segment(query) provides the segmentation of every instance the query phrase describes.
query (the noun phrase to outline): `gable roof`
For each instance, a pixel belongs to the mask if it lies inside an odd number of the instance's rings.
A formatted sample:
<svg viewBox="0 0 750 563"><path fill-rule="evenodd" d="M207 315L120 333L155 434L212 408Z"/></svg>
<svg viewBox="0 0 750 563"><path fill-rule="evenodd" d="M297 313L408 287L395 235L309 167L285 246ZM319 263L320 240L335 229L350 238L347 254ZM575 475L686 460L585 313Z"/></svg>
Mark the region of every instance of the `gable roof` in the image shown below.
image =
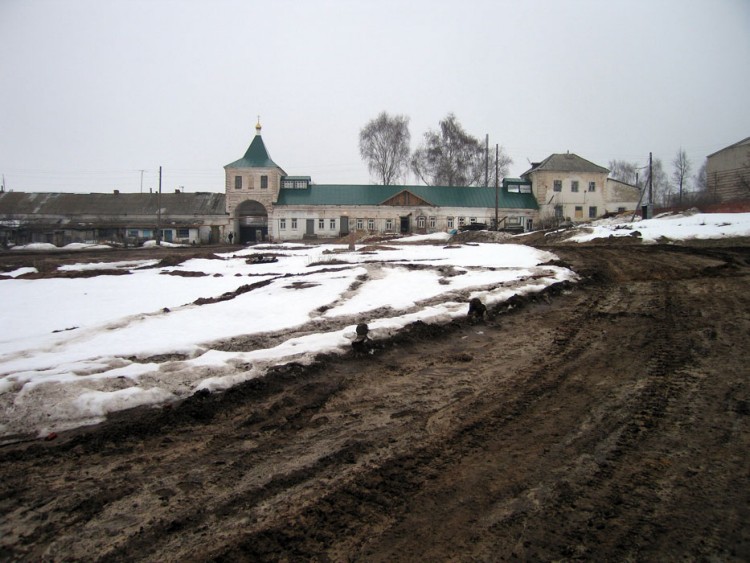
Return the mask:
<svg viewBox="0 0 750 563"><path fill-rule="evenodd" d="M522 179L532 172L541 171L568 172L580 173L591 172L609 174L609 169L597 165L573 153L554 153L539 163L533 164L532 167L521 175Z"/></svg>
<svg viewBox="0 0 750 563"><path fill-rule="evenodd" d="M281 189L275 206L294 205L306 205L375 206L391 203L388 201L400 194L411 194L416 200L410 205L424 205L442 207L495 208L495 189L480 187L418 186L350 185L312 185L306 190ZM520 209L538 209L535 197L529 193L511 193L498 189L498 204L499 208Z"/></svg>
<svg viewBox="0 0 750 563"><path fill-rule="evenodd" d="M260 133L257 133L246 152L242 158L227 165L223 168L280 168L271 158L264 144Z"/></svg>
<svg viewBox="0 0 750 563"><path fill-rule="evenodd" d="M714 156L726 150L738 147L746 144L750 144L750 137L748 137L738 142L723 148L707 156L707 158L713 157Z"/></svg>
<svg viewBox="0 0 750 563"><path fill-rule="evenodd" d="M0 215L6 217L18 215L40 215L66 217L93 216L102 217L129 217L156 216L159 205L163 216L189 216L226 215L225 194L204 192L190 193L144 193L92 193L88 194L4 192L0 194Z"/></svg>

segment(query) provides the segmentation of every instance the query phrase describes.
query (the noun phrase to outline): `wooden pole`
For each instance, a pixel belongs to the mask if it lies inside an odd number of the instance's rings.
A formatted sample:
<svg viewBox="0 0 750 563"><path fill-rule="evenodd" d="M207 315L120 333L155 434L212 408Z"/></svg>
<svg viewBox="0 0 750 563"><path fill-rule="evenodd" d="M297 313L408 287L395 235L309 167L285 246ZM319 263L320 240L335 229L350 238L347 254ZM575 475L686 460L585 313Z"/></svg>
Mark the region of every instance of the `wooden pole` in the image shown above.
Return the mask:
<svg viewBox="0 0 750 563"><path fill-rule="evenodd" d="M499 230L498 217L499 195L499 189L498 178L499 172L498 168L499 152L499 146L500 145L496 144L496 159L495 182L495 230L497 231Z"/></svg>

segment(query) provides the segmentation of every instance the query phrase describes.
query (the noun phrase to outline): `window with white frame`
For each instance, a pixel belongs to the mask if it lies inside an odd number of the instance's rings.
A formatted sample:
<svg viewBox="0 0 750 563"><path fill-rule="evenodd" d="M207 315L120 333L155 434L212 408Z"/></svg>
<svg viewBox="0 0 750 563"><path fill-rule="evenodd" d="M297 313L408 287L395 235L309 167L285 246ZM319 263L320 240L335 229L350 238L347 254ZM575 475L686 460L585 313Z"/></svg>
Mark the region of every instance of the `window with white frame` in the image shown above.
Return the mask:
<svg viewBox="0 0 750 563"><path fill-rule="evenodd" d="M449 229L453 229L454 227L454 217L447 217L447 228Z"/></svg>
<svg viewBox="0 0 750 563"><path fill-rule="evenodd" d="M561 192L562 190L562 180L554 180L553 185L553 190L556 192Z"/></svg>
<svg viewBox="0 0 750 563"><path fill-rule="evenodd" d="M325 226L325 220L321 218L319 218L318 223L318 229L320 230L324 230Z"/></svg>
<svg viewBox="0 0 750 563"><path fill-rule="evenodd" d="M430 216L429 221L429 226L431 229L435 229L436 227L436 217L434 216Z"/></svg>
<svg viewBox="0 0 750 563"><path fill-rule="evenodd" d="M571 184L571 192L578 192L579 190L579 182L577 181L572 181Z"/></svg>
<svg viewBox="0 0 750 563"><path fill-rule="evenodd" d="M297 230L298 226L298 222L297 218L292 218L291 221L291 229L293 230Z"/></svg>
<svg viewBox="0 0 750 563"><path fill-rule="evenodd" d="M364 230L364 220L361 218L357 218L356 221L356 230Z"/></svg>
<svg viewBox="0 0 750 563"><path fill-rule="evenodd" d="M386 231L392 231L393 229L393 219L389 219L391 218L385 220L385 227Z"/></svg>
<svg viewBox="0 0 750 563"><path fill-rule="evenodd" d="M330 219L329 222L329 229L331 230L335 230L336 228L336 219Z"/></svg>
<svg viewBox="0 0 750 563"><path fill-rule="evenodd" d="M458 218L458 223L459 227L465 225L465 217L462 216Z"/></svg>
<svg viewBox="0 0 750 563"><path fill-rule="evenodd" d="M373 219L368 219L368 223L367 221L369 231L374 231L375 229L375 220Z"/></svg>
<svg viewBox="0 0 750 563"><path fill-rule="evenodd" d="M286 220L285 218L281 218L280 220L279 218L279 229L282 230L286 230Z"/></svg>
<svg viewBox="0 0 750 563"><path fill-rule="evenodd" d="M424 216L419 216L417 219L417 224L418 228L425 228L426 224L426 217Z"/></svg>
<svg viewBox="0 0 750 563"><path fill-rule="evenodd" d="M477 218L475 217L471 217L470 220L470 224L474 224L477 223Z"/></svg>
<svg viewBox="0 0 750 563"><path fill-rule="evenodd" d="M588 191L591 192L595 192L596 190L596 182L592 182L594 181L590 182L589 183Z"/></svg>

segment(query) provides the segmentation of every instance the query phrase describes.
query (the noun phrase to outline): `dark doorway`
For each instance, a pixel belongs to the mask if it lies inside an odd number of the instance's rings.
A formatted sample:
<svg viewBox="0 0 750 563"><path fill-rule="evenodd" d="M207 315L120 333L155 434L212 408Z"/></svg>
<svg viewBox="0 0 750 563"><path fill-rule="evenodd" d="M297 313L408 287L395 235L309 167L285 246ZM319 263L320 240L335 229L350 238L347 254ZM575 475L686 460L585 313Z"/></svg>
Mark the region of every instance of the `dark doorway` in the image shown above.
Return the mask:
<svg viewBox="0 0 750 563"><path fill-rule="evenodd" d="M400 218L400 231L402 234L405 233L409 233L410 231L410 217L408 216L403 216L401 217Z"/></svg>
<svg viewBox="0 0 750 563"><path fill-rule="evenodd" d="M268 236L268 217L265 207L259 202L252 200L247 200L238 206L236 211L239 227L239 243L242 244L267 240Z"/></svg>
<svg viewBox="0 0 750 563"><path fill-rule="evenodd" d="M306 219L306 235L313 235L315 234L314 227L315 220L313 219Z"/></svg>
<svg viewBox="0 0 750 563"><path fill-rule="evenodd" d="M349 234L349 223L348 216L341 216L340 219L340 236L344 236Z"/></svg>
<svg viewBox="0 0 750 563"><path fill-rule="evenodd" d="M257 242L261 242L267 239L267 235L268 231L267 227L258 228L254 226L240 226L240 243L244 244Z"/></svg>

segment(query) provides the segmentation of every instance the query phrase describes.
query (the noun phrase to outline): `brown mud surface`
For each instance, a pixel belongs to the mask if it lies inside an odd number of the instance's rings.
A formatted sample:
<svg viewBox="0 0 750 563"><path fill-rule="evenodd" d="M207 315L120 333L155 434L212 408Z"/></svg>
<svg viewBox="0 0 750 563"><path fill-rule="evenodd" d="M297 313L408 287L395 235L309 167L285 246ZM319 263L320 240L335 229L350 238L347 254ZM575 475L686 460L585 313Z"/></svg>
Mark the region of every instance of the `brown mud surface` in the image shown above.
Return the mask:
<svg viewBox="0 0 750 563"><path fill-rule="evenodd" d="M750 282L750 246L745 243L697 246L612 244L557 246L551 249L583 278L576 286L559 285L532 299L519 299L482 324L416 325L369 356L322 357L312 366L289 365L220 394L199 394L171 408L127 411L96 427L61 434L56 440L11 444L0 448L0 559L28 561L429 561L582 560L601 561L750 561Z"/></svg>

